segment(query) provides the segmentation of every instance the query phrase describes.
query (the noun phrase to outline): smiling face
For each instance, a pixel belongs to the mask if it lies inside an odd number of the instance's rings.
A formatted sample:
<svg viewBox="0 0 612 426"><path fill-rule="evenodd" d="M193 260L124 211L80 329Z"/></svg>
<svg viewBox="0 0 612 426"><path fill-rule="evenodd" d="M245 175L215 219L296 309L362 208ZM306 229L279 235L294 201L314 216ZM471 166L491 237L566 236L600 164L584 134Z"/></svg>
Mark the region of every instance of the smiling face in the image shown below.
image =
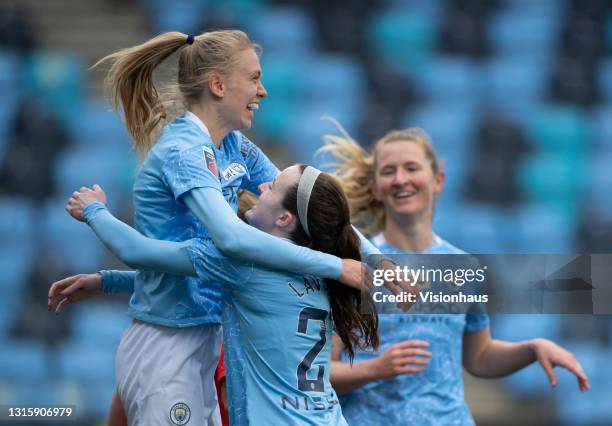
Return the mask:
<svg viewBox="0 0 612 426"><path fill-rule="evenodd" d="M403 217L417 218L424 217L431 219L436 194L441 192L445 174L441 172L435 174L432 168L431 162L427 157L424 148L414 141L408 140L396 140L385 144L378 148L375 169L375 177L372 187L374 197L383 204L387 214L398 218Z"/></svg>
<svg viewBox="0 0 612 426"><path fill-rule="evenodd" d="M268 95L261 81L262 73L259 58L255 51L249 48L242 51L237 54L235 64L231 72L225 77L224 82L225 88L221 105L221 110L222 120L228 123L233 129L241 130L250 129L255 112L259 107L260 100Z"/></svg>
<svg viewBox="0 0 612 426"><path fill-rule="evenodd" d="M245 219L250 225L270 234L276 229L283 229L290 233L291 229L291 225L295 222L296 218L288 211L283 207L282 202L285 196L287 189L297 184L301 175L298 164L287 168L277 175L276 179L272 182L261 185L261 195L257 204L245 213Z"/></svg>

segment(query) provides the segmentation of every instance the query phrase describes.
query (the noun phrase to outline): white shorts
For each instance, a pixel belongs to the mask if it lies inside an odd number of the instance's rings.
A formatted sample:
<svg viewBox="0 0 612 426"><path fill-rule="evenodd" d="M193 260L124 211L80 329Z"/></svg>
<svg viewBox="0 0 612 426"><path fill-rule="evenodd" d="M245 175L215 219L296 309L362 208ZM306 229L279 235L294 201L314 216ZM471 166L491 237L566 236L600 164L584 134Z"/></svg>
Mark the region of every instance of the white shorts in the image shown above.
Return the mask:
<svg viewBox="0 0 612 426"><path fill-rule="evenodd" d="M209 325L185 328L175 328L160 326L134 320L123 335L116 357L116 376L117 390L125 411L130 426L179 425L221 425L214 376L219 359L222 334L221 325Z"/></svg>

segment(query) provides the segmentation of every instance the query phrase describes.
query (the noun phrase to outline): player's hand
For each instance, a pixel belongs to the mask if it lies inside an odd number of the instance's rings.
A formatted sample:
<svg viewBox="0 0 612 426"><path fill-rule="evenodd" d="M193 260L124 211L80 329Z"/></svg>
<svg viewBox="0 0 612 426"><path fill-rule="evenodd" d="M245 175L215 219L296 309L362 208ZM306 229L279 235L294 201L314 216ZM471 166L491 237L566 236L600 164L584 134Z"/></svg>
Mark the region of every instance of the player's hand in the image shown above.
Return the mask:
<svg viewBox="0 0 612 426"><path fill-rule="evenodd" d="M397 295L404 293L413 294L414 299L416 301L420 290L419 289L418 283L401 280L402 281L394 280L383 280L385 281L384 285L392 294ZM383 270L389 270L395 273L397 265L387 258L385 258L379 262L378 269ZM397 307L403 311L407 311L415 304L412 302L405 301L407 302L398 302Z"/></svg>
<svg viewBox="0 0 612 426"><path fill-rule="evenodd" d="M429 343L425 341L415 340L407 340L402 342L395 344L387 349L372 362L372 373L375 380L389 380L399 375L408 374L417 374L424 370L427 366L432 355L430 352L424 349L429 347Z"/></svg>
<svg viewBox="0 0 612 426"><path fill-rule="evenodd" d="M550 340L544 339L535 339L531 341L531 346L540 364L545 371L552 387L556 387L557 383L557 379L553 369L558 366L566 369L575 374L578 381L578 385L581 391L586 391L590 389L590 384L586 375L582 367L573 354Z"/></svg>
<svg viewBox="0 0 612 426"><path fill-rule="evenodd" d="M84 222L83 211L87 205L97 201L106 205L106 196L104 191L99 185L95 184L92 189L85 187L81 187L79 191L75 191L67 202L66 211L75 219Z"/></svg>
<svg viewBox="0 0 612 426"><path fill-rule="evenodd" d="M365 266L362 262L352 259L342 259L342 274L339 281L348 286L361 290L368 290L370 287L371 280L364 276L364 274L367 270Z"/></svg>
<svg viewBox="0 0 612 426"><path fill-rule="evenodd" d="M55 313L59 314L68 304L94 297L101 293L102 289L102 276L98 273L93 274L81 274L68 277L59 281L54 282L49 289L48 298L48 310L51 311L55 305Z"/></svg>

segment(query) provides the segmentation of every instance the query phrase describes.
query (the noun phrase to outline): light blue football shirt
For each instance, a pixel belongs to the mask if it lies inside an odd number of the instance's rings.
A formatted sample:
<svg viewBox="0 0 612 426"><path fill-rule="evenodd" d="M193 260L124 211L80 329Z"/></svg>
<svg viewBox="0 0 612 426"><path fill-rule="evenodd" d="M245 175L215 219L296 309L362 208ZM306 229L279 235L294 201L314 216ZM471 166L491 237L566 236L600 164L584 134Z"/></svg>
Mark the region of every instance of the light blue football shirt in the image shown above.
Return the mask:
<svg viewBox="0 0 612 426"><path fill-rule="evenodd" d="M225 137L217 150L204 124L190 112L165 127L158 141L149 152L135 181L134 188L135 228L148 237L179 242L195 238L206 238L208 234L201 222L190 212L181 200L183 194L194 188L209 187L218 189L236 212L238 203L238 190L242 187L258 194L257 185L271 181L279 171L262 152L240 132L232 132ZM202 286L198 278L177 276L169 274L142 270L136 273L133 292L128 312L134 318L156 324L173 327L184 327L221 322L220 288L218 284Z"/></svg>
<svg viewBox="0 0 612 426"><path fill-rule="evenodd" d="M384 314L379 316L380 349L377 353L357 350L354 362L361 362L373 359L394 344L406 340L423 340L431 343L428 349L432 354L429 364L422 372L412 375L401 375L391 380L372 382L359 389L344 395L340 399L344 416L350 425L363 426L386 426L407 425L430 426L434 425L447 426L453 425L462 426L474 425L474 421L465 400L462 373L462 340L464 332L473 332L482 330L489 326L489 320L486 314L473 315L469 314ZM427 254L461 254L465 253L437 236L435 245L420 253ZM386 242L382 234L371 240L384 254L401 254L412 253L397 249Z"/></svg>
<svg viewBox="0 0 612 426"><path fill-rule="evenodd" d="M261 267L222 255L210 240L201 240L188 246L188 250L200 278L207 284L222 283L223 321L230 419L233 426L252 425L346 425L337 396L329 381L331 352L332 323L329 299L324 281L315 277L307 277Z"/></svg>

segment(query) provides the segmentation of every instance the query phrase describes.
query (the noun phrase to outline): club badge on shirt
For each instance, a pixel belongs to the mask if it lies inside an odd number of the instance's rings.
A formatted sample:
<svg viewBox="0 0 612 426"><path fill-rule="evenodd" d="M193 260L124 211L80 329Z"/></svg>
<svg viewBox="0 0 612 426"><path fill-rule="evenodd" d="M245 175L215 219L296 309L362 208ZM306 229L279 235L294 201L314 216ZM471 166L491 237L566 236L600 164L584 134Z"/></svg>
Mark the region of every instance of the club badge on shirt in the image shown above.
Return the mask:
<svg viewBox="0 0 612 426"><path fill-rule="evenodd" d="M209 147L207 146L203 146L203 152L207 168L211 171L216 178L220 180L220 177L219 172L217 167L213 150Z"/></svg>
<svg viewBox="0 0 612 426"><path fill-rule="evenodd" d="M228 181L234 177L242 175L246 173L246 169L245 168L242 164L238 163L232 163L230 166L225 169L222 173L223 178L227 181Z"/></svg>

